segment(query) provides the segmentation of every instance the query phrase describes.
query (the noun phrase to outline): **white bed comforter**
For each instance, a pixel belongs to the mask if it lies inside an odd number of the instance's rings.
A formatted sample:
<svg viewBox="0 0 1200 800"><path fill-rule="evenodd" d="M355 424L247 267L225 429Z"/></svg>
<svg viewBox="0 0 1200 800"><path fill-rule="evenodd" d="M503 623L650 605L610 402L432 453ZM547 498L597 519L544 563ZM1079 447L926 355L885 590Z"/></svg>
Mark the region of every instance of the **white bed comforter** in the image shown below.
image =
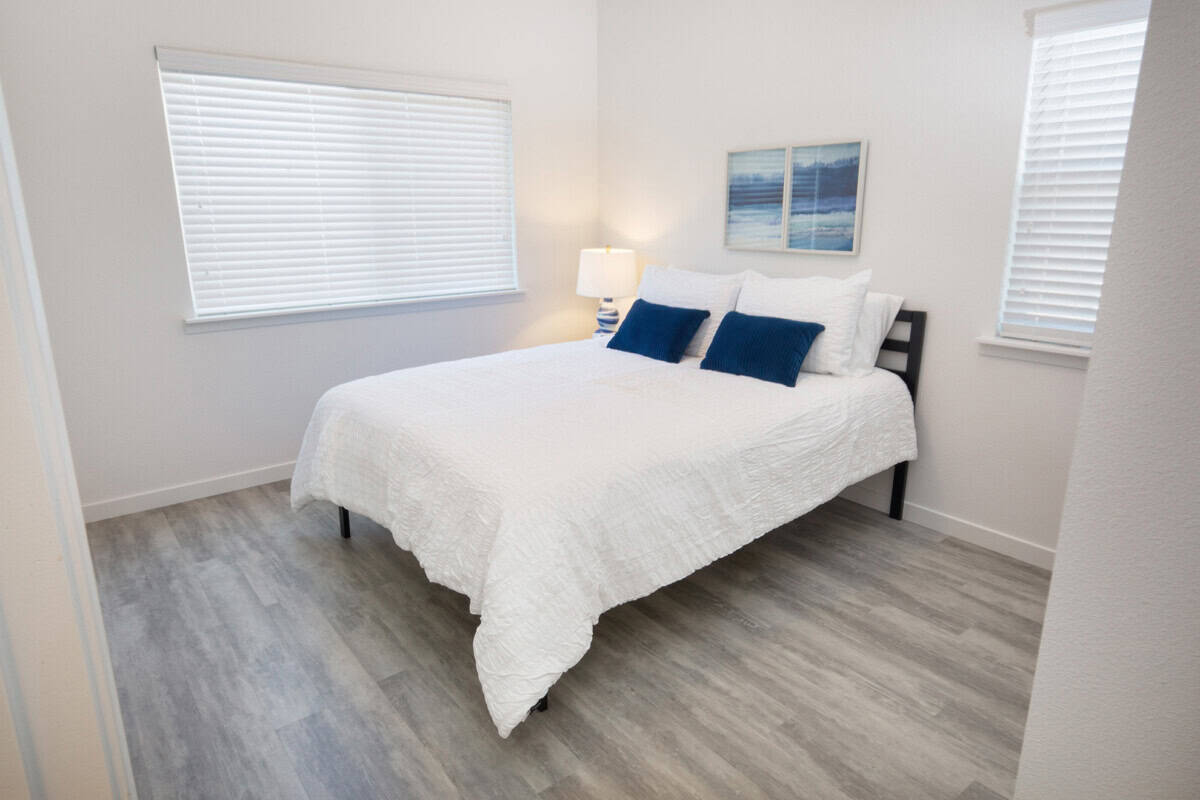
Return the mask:
<svg viewBox="0 0 1200 800"><path fill-rule="evenodd" d="M338 385L320 399L306 433L290 490L295 509L321 498L366 515L390 529L398 545L414 553L430 579L465 594L481 620L474 639L476 666L488 707L500 735L506 737L554 682L584 655L601 612L673 582L835 496L846 486L916 455L913 407L902 381L882 369L862 378L801 374L796 388L696 368L697 359L675 365L604 348L600 342L584 340L412 368Z"/></svg>

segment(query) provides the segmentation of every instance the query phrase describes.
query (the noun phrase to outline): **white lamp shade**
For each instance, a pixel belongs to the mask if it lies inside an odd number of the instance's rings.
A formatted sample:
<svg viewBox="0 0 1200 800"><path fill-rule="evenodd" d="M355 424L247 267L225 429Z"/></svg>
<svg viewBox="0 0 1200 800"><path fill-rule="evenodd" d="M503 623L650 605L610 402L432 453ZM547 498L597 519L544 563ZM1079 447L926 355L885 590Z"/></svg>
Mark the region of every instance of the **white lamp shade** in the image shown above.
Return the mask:
<svg viewBox="0 0 1200 800"><path fill-rule="evenodd" d="M611 248L588 248L581 250L580 255L577 285L577 294L584 297L603 298L613 298L633 295L637 289L637 276L634 250Z"/></svg>

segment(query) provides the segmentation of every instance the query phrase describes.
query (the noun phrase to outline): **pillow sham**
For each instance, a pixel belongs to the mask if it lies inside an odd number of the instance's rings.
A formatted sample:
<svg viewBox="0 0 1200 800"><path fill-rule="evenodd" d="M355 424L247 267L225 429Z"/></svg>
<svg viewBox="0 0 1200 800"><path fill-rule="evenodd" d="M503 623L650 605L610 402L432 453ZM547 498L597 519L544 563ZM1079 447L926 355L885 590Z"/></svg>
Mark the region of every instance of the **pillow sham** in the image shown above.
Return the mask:
<svg viewBox="0 0 1200 800"><path fill-rule="evenodd" d="M849 374L860 376L870 374L875 367L883 342L894 323L904 298L900 296L874 292L867 292L862 312L859 316Z"/></svg>
<svg viewBox="0 0 1200 800"><path fill-rule="evenodd" d="M824 330L824 326L816 323L745 314L733 310L725 315L699 368L755 378L794 387L801 365L814 342Z"/></svg>
<svg viewBox="0 0 1200 800"><path fill-rule="evenodd" d="M770 278L755 272L747 274L737 301L736 310L745 314L812 322L824 325L824 331L809 351L801 367L802 371L840 375L849 374L859 316L862 312L871 272L867 269L843 280L827 277L795 278Z"/></svg>
<svg viewBox="0 0 1200 800"><path fill-rule="evenodd" d="M681 359L689 342L693 339L701 323L711 315L707 309L680 308L657 304L638 299L633 304L624 321L607 344L608 348L637 354L677 364Z"/></svg>
<svg viewBox="0 0 1200 800"><path fill-rule="evenodd" d="M685 354L699 356L705 355L723 315L734 309L745 274L712 274L651 265L646 265L638 291L638 297L652 303L689 309L707 309L711 314L701 325L693 341L688 344Z"/></svg>

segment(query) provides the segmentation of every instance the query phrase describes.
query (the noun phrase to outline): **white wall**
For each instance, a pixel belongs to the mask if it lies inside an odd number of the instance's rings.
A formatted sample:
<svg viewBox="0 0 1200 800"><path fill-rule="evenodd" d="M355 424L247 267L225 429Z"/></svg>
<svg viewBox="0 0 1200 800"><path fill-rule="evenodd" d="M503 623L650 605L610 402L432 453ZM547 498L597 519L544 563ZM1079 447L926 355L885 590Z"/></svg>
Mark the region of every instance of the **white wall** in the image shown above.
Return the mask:
<svg viewBox="0 0 1200 800"><path fill-rule="evenodd" d="M910 2L631 2L514 3L353 0L347 3L129 0L116 5L45 0L0 5L0 59L29 206L82 496L96 517L286 475L312 404L325 388L350 378L419 363L586 335L594 306L572 294L577 247L605 240L638 248L643 258L720 271L754 267L779 276L875 269L875 287L904 294L932 315L918 412L922 455L910 478L908 517L1035 561L1050 563L1084 374L1071 369L982 357L973 339L992 330L999 295L1029 47L1018 0ZM180 321L189 311L187 283L152 51L157 44L358 67L506 79L513 91L520 268L529 295L519 303L186 335ZM851 258L736 253L722 248L724 152L732 147L848 136L870 138L861 255ZM875 478L852 494L882 505L887 480Z"/></svg>
<svg viewBox="0 0 1200 800"><path fill-rule="evenodd" d="M929 331L918 406L921 457L910 473L908 517L1046 565L1054 545L1085 372L980 356L974 337L993 332L1001 285L1030 47L1021 12L1032 3L1009 0L838 0L763 0L735 3L712 0L605 0L600 7L599 61L601 221L603 238L615 245L635 247L645 263L672 263L712 271L734 271L752 267L774 275L846 274L872 267L874 288L906 295L909 306L929 310ZM827 141L864 136L869 144L861 250L857 257L741 253L723 249L725 152L748 146ZM873 497L882 508L888 483L877 478L854 497Z"/></svg>
<svg viewBox="0 0 1200 800"><path fill-rule="evenodd" d="M1193 0L1154 0L1105 281L1105 293L1072 466L1016 790L1018 800L1171 800L1196 797L1200 781L1200 499L1197 489L1200 472L1200 339L1196 330L1200 315L1200 158L1195 131L1200 130L1200 10Z"/></svg>
<svg viewBox="0 0 1200 800"><path fill-rule="evenodd" d="M67 440L4 110L4 97L0 92L0 455L0 798L78 798L131 797L134 789Z"/></svg>
<svg viewBox="0 0 1200 800"><path fill-rule="evenodd" d="M0 62L43 287L82 497L97 516L286 475L287 467L117 503L103 501L292 461L314 402L326 388L352 378L412 365L587 335L595 305L573 295L578 248L596 243L596 10L594 0L430 3L417 0L124 0L118 4L40 0L0 3ZM155 44L332 65L507 81L512 92L519 266L526 299L515 303L189 335L180 324L191 308L154 56Z"/></svg>

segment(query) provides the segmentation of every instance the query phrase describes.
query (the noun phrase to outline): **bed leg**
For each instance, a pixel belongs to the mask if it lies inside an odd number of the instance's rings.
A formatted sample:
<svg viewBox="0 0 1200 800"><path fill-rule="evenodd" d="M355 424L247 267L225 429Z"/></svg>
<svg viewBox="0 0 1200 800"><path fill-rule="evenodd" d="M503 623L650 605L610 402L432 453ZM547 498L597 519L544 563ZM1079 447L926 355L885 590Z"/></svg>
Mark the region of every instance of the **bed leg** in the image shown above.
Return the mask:
<svg viewBox="0 0 1200 800"><path fill-rule="evenodd" d="M893 519L902 520L905 497L908 461L895 465L894 470L889 516Z"/></svg>
<svg viewBox="0 0 1200 800"><path fill-rule="evenodd" d="M548 710L548 692L531 708L530 713L537 712L543 712Z"/></svg>
<svg viewBox="0 0 1200 800"><path fill-rule="evenodd" d="M345 507L339 506L338 509L339 523L340 533L342 538L347 539L351 536L350 528L349 513Z"/></svg>

